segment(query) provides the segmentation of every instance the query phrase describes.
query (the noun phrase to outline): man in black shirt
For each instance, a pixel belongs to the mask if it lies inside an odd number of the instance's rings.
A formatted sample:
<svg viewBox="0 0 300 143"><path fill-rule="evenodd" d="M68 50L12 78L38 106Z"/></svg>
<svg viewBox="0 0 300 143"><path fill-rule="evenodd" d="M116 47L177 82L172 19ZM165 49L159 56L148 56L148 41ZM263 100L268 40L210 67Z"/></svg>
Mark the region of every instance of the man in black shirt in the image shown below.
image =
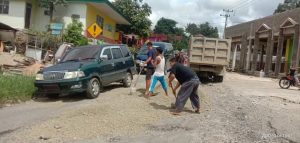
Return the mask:
<svg viewBox="0 0 300 143"><path fill-rule="evenodd" d="M176 108L174 112L171 114L175 115L179 115L183 109L188 99L189 98L190 98L192 105L195 110L196 113L199 113L200 106L198 93L198 88L200 84L199 78L198 77L190 68L186 67L183 65L176 62L176 58L172 58L170 61L171 69L168 71L170 71L169 80L169 86L173 88L173 93L176 94L176 90L181 86L181 87L176 98L176 102L175 104ZM179 84L178 83L174 89L172 86L172 82L175 78L178 80Z"/></svg>

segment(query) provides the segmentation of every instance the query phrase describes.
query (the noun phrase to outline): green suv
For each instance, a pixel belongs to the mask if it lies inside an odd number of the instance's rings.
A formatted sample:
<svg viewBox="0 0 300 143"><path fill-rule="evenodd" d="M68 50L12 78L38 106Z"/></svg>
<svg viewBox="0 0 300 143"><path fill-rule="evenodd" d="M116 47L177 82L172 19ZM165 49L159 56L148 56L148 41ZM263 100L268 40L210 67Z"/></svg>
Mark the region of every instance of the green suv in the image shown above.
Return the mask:
<svg viewBox="0 0 300 143"><path fill-rule="evenodd" d="M133 57L130 52L126 45L103 45L99 46L85 46L73 48L68 51L62 58L58 64L50 67L45 68L39 72L36 76L35 86L38 87L37 94L42 94L47 96L50 98L57 98L61 94L82 93L86 93L87 98L97 98L104 86L106 86L114 82L122 82L125 87L129 87L133 78L133 74L136 74L135 67Z"/></svg>

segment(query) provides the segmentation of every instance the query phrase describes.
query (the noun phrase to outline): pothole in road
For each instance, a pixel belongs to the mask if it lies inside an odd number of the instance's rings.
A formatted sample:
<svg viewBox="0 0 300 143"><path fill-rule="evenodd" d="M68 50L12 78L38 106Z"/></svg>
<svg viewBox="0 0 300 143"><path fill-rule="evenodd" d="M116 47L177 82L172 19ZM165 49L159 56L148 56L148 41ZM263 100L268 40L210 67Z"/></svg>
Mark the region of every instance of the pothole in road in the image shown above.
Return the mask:
<svg viewBox="0 0 300 143"><path fill-rule="evenodd" d="M113 137L109 139L108 142L112 143L117 142L118 142L122 139L119 137Z"/></svg>
<svg viewBox="0 0 300 143"><path fill-rule="evenodd" d="M270 96L270 97L279 99L286 103L296 104L300 104L300 102L293 101L285 98L274 96Z"/></svg>
<svg viewBox="0 0 300 143"><path fill-rule="evenodd" d="M241 112L235 112L234 115L238 120L245 121L247 117L246 114L247 113Z"/></svg>
<svg viewBox="0 0 300 143"><path fill-rule="evenodd" d="M277 129L277 128L274 127L271 121L269 121L268 120L267 125L274 133L275 134L271 134L265 135L264 139L265 138L279 138L284 140L290 143L297 143L297 142L290 139L289 140L289 136L284 134L279 133Z"/></svg>

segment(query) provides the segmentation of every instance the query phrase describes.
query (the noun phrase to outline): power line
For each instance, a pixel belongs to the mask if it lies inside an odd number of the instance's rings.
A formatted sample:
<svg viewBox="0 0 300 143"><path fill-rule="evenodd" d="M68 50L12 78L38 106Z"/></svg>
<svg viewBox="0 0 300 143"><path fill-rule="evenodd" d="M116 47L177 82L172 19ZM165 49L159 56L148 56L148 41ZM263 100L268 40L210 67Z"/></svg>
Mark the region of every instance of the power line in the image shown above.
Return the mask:
<svg viewBox="0 0 300 143"><path fill-rule="evenodd" d="M223 38L225 38L225 32L227 25L228 19L231 15L229 14L233 12L233 10L226 9L228 10L223 9L224 14L222 14L219 16L225 17L225 26L224 27Z"/></svg>
<svg viewBox="0 0 300 143"><path fill-rule="evenodd" d="M239 6L248 1L250 0L243 0L241 1L240 1L236 4L230 7L229 9L234 9L234 8Z"/></svg>
<svg viewBox="0 0 300 143"><path fill-rule="evenodd" d="M233 9L236 10L237 10L251 5L255 0L249 0L249 1Z"/></svg>

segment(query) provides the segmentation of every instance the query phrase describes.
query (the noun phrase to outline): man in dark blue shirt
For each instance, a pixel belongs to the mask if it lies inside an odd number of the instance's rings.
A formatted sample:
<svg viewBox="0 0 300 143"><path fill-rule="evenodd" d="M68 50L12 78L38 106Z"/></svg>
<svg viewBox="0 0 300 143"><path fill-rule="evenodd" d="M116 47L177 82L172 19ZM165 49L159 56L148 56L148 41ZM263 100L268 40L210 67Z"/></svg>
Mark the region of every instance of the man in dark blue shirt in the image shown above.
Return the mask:
<svg viewBox="0 0 300 143"><path fill-rule="evenodd" d="M190 68L176 62L176 58L172 58L170 61L171 69L169 69L170 73L169 78L169 86L173 88L173 93L176 94L176 90L181 86L181 87L176 98L176 102L175 104L176 108L174 112L172 113L175 115L179 115L183 109L189 97L195 110L196 114L200 112L200 106L198 92L198 88L200 84L200 81L196 73L191 70ZM172 87L172 82L175 78L179 81L178 85L177 83L175 88Z"/></svg>
<svg viewBox="0 0 300 143"><path fill-rule="evenodd" d="M145 94L146 96L149 92L149 88L151 83L151 78L154 73L155 70L153 65L152 62L153 61L154 61L156 57L156 52L154 48L153 50L153 46L152 42L148 42L147 44L148 50L147 56L148 56L147 60L144 62L147 64L146 71L147 69L146 74L146 90Z"/></svg>

